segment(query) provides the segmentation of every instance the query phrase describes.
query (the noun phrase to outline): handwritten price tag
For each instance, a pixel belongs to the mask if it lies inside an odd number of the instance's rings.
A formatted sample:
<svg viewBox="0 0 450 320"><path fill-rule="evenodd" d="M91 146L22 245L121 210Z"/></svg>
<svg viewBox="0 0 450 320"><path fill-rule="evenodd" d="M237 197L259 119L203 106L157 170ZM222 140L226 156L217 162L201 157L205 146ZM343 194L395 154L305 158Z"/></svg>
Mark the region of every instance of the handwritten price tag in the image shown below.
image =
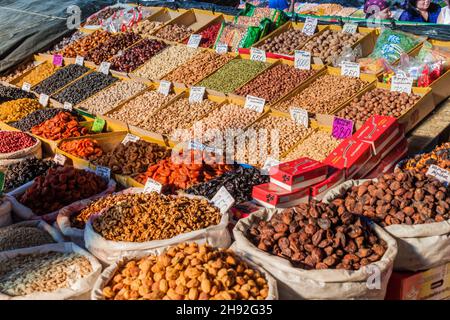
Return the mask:
<svg viewBox="0 0 450 320"><path fill-rule="evenodd" d="M434 177L441 182L447 185L447 187L450 183L450 173L449 171L439 167L435 165L431 165L428 170L426 174Z"/></svg>
<svg viewBox="0 0 450 320"><path fill-rule="evenodd" d="M150 178L148 178L145 184L143 193L149 193L154 192L161 193L162 189L162 184Z"/></svg>
<svg viewBox="0 0 450 320"><path fill-rule="evenodd" d="M49 97L48 95L41 93L39 97L39 102L42 106L46 107L48 105Z"/></svg>
<svg viewBox="0 0 450 320"><path fill-rule="evenodd" d="M205 87L191 87L190 92L189 99L189 103L203 102L201 101L203 101L206 89Z"/></svg>
<svg viewBox="0 0 450 320"><path fill-rule="evenodd" d="M280 161L271 157L268 157L265 162L263 166L260 171L261 171L261 174L265 175L269 175L270 168L271 168L280 164Z"/></svg>
<svg viewBox="0 0 450 320"><path fill-rule="evenodd" d="M228 211L233 205L235 201L234 199L224 186L223 185L212 199L211 201L216 207L220 209L220 211L222 214Z"/></svg>
<svg viewBox="0 0 450 320"><path fill-rule="evenodd" d="M263 50L257 48L253 48L253 46L250 51L250 59L254 61L265 62L266 62L266 52Z"/></svg>
<svg viewBox="0 0 450 320"><path fill-rule="evenodd" d="M310 36L314 35L315 31L317 27L318 21L316 18L307 17L305 21L305 23L303 27L302 32L307 35Z"/></svg>
<svg viewBox="0 0 450 320"><path fill-rule="evenodd" d="M81 56L77 56L75 62L75 64L82 66L84 65L84 57Z"/></svg>
<svg viewBox="0 0 450 320"><path fill-rule="evenodd" d="M110 175L111 173L110 168L101 166L97 166L95 171L96 175L97 175L103 178L108 181L110 180Z"/></svg>
<svg viewBox="0 0 450 320"><path fill-rule="evenodd" d="M264 110L265 103L265 99L249 95L247 95L244 108L249 109L259 113L262 113Z"/></svg>
<svg viewBox="0 0 450 320"><path fill-rule="evenodd" d="M64 155L60 154L55 154L54 161L56 163L62 166L64 166L65 163L67 159Z"/></svg>
<svg viewBox="0 0 450 320"><path fill-rule="evenodd" d="M171 89L171 85L172 85L170 81L162 80L161 79L160 84L158 90L158 92L166 96L170 95L169 94Z"/></svg>
<svg viewBox="0 0 450 320"><path fill-rule="evenodd" d="M73 110L73 105L69 102L65 102L63 106L64 109L71 111Z"/></svg>
<svg viewBox="0 0 450 320"><path fill-rule="evenodd" d="M218 43L216 47L216 53L220 54L224 54L228 53L228 45L223 43Z"/></svg>
<svg viewBox="0 0 450 320"><path fill-rule="evenodd" d="M343 33L354 34L357 32L358 26L357 24L346 23L345 25L344 23L343 30L342 28Z"/></svg>
<svg viewBox="0 0 450 320"><path fill-rule="evenodd" d="M295 122L308 128L309 124L309 118L307 110L300 108L291 108L290 111L291 117Z"/></svg>
<svg viewBox="0 0 450 320"><path fill-rule="evenodd" d="M195 34L191 35L188 41L187 46L193 48L198 48L200 44L202 37L202 36L198 34Z"/></svg>
<svg viewBox="0 0 450 320"><path fill-rule="evenodd" d="M92 126L91 131L95 133L99 133L103 131L103 129L106 123L104 119L100 118L95 118L94 122Z"/></svg>
<svg viewBox="0 0 450 320"><path fill-rule="evenodd" d="M62 66L63 64L63 56L61 55L53 55L53 64L57 66Z"/></svg>
<svg viewBox="0 0 450 320"><path fill-rule="evenodd" d="M311 68L311 53L307 51L297 50L295 50L295 57L294 64L295 68L303 70L310 70Z"/></svg>
<svg viewBox="0 0 450 320"><path fill-rule="evenodd" d="M341 64L341 75L344 76L360 78L360 65L357 63L347 61L343 61Z"/></svg>
<svg viewBox="0 0 450 320"><path fill-rule="evenodd" d="M413 78L399 75L397 75L392 78L391 83L391 91L404 93L411 94L412 90L413 82Z"/></svg>
<svg viewBox="0 0 450 320"><path fill-rule="evenodd" d="M24 82L22 86L22 90L27 91L25 92L30 92L31 88L31 84L26 82Z"/></svg>
<svg viewBox="0 0 450 320"><path fill-rule="evenodd" d="M351 136L353 132L354 121L350 120L349 120L337 117L334 117L332 131L332 136L336 138L337 139L344 139Z"/></svg>
<svg viewBox="0 0 450 320"><path fill-rule="evenodd" d="M140 140L140 136L139 138L138 136L128 133L125 137L122 142L122 144L126 145L129 142L136 142Z"/></svg>
<svg viewBox="0 0 450 320"><path fill-rule="evenodd" d="M102 62L99 67L98 71L106 75L110 74L109 73L110 68L111 64L112 63L106 62Z"/></svg>

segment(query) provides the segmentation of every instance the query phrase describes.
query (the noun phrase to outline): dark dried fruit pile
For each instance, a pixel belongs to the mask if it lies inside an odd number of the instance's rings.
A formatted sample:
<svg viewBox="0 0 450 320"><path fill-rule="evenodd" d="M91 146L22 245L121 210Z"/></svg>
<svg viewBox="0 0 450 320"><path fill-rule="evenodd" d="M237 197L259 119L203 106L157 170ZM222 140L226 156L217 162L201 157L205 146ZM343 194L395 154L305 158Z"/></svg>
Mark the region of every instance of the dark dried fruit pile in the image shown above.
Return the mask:
<svg viewBox="0 0 450 320"><path fill-rule="evenodd" d="M427 176L422 173L416 173L405 171L398 171L394 174L383 174L378 178L378 182L372 181L367 181L361 185L353 187L332 202L355 214L362 215L371 219L383 226L387 226L397 224L405 224L409 225L439 222L450 219L450 190L437 180Z"/></svg>
<svg viewBox="0 0 450 320"><path fill-rule="evenodd" d="M306 269L338 269L355 270L381 259L387 248L386 242L378 238L364 219L350 213L344 209L333 204L327 204L320 202L313 201L309 204L303 204L274 214L269 221L256 221L249 229L247 237L260 249L270 253L290 260L294 266Z"/></svg>
<svg viewBox="0 0 450 320"><path fill-rule="evenodd" d="M6 102L7 101L19 99L23 98L27 98L31 99L36 98L34 94L25 91L18 88L6 86L0 84L0 103Z"/></svg>
<svg viewBox="0 0 450 320"><path fill-rule="evenodd" d="M5 193L13 190L32 180L38 176L45 174L50 167L56 167L56 164L51 160L43 160L35 158L30 158L23 161L9 165L5 173Z"/></svg>
<svg viewBox="0 0 450 320"><path fill-rule="evenodd" d="M60 89L90 70L89 68L75 64L71 64L66 67L62 68L57 71L51 76L33 87L33 91L39 93L44 93L48 95L51 95Z"/></svg>
<svg viewBox="0 0 450 320"><path fill-rule="evenodd" d="M61 112L68 112L74 116L78 118L79 121L83 121L83 118L75 111L71 111L55 108L44 108L46 109L41 109L34 111L25 117L16 122L8 124L18 129L25 132L30 131L32 127L36 126L56 116Z"/></svg>

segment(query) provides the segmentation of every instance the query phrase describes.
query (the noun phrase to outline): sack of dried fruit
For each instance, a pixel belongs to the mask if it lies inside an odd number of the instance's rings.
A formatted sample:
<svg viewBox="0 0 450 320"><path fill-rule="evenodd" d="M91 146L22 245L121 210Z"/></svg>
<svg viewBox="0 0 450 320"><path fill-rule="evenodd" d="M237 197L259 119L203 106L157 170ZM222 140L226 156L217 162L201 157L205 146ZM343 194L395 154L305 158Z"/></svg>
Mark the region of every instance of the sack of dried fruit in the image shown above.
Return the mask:
<svg viewBox="0 0 450 320"><path fill-rule="evenodd" d="M117 183L111 179L107 182L101 177L92 172L67 166L64 167L60 166L55 168L51 168L43 175L38 177L22 186L7 194L7 198L11 201L13 213L23 220L42 219L48 222L54 222L60 209L77 201L84 199L96 199L110 193L114 192Z"/></svg>
<svg viewBox="0 0 450 320"><path fill-rule="evenodd" d="M444 264L450 261L450 190L436 180L423 174L404 171L398 171L393 174L384 174L373 180L347 181L329 191L323 200L343 202L348 211L362 215L374 221L380 225L398 241L398 251L393 270L404 271L413 271L426 270L436 266Z"/></svg>
<svg viewBox="0 0 450 320"><path fill-rule="evenodd" d="M231 242L231 238L228 229L229 216L227 212L221 214L219 209L211 204L208 200L202 197L188 196L166 196L155 193L142 193L143 189L133 188L128 195L122 195L122 198L109 205L89 218L85 228L84 238L86 248L100 260L106 264L111 264L124 255L141 251L163 249L169 246L188 241L194 241L200 243L207 243L215 247L227 248Z"/></svg>
<svg viewBox="0 0 450 320"><path fill-rule="evenodd" d="M183 243L164 249L158 249L125 256L118 261L106 268L96 282L91 296L93 300L122 300L135 299L158 300L164 299L177 300L208 300L212 299L229 300L274 300L278 298L277 284L274 278L265 270L230 250L216 249L207 245L199 245L195 243ZM181 267L179 272L174 269Z"/></svg>
<svg viewBox="0 0 450 320"><path fill-rule="evenodd" d="M12 207L10 201L5 197L1 197L0 195L0 227L8 226L8 225L12 224L11 211Z"/></svg>
<svg viewBox="0 0 450 320"><path fill-rule="evenodd" d="M55 300L78 299L88 299L95 282L101 272L101 265L91 254L72 243L63 243L51 244L5 252L0 252L0 300Z"/></svg>
<svg viewBox="0 0 450 320"><path fill-rule="evenodd" d="M0 169L6 169L9 165L23 161L29 158L35 157L41 160L42 154L41 141L28 134L23 132L9 131L0 131Z"/></svg>
<svg viewBox="0 0 450 320"><path fill-rule="evenodd" d="M296 207L279 211L272 209L264 209L255 213L244 219L239 220L233 231L235 242L231 248L268 271L277 281L281 299L384 299L388 281L391 275L397 250L396 241L380 227L348 212L342 212L335 206L313 201L309 204L301 204Z"/></svg>

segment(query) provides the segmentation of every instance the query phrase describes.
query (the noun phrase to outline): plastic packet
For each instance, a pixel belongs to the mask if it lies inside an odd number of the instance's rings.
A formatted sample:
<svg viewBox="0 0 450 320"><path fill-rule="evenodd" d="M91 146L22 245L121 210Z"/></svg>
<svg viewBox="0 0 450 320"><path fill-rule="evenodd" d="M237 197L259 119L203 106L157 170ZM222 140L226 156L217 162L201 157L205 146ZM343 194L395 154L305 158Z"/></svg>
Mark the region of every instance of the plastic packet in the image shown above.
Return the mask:
<svg viewBox="0 0 450 320"><path fill-rule="evenodd" d="M361 47L359 46L354 49L350 47L345 47L342 52L339 56L334 57L332 63L334 67L340 67L341 63L345 61L350 62L356 62L358 58L362 57L361 56Z"/></svg>

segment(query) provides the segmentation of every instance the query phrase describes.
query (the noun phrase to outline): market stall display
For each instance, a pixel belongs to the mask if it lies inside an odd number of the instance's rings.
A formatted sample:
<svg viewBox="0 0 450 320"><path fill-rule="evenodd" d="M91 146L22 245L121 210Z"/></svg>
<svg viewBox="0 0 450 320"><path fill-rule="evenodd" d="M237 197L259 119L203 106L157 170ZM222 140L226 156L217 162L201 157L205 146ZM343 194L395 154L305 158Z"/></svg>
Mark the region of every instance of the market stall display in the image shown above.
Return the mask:
<svg viewBox="0 0 450 320"><path fill-rule="evenodd" d="M13 100L17 99L21 99L24 98L31 99L35 98L34 94L31 93L12 86L7 86L0 84L0 103L2 103Z"/></svg>
<svg viewBox="0 0 450 320"><path fill-rule="evenodd" d="M291 28L287 30L276 36L268 39L258 46L259 48L268 52L283 54L291 54L297 49L303 47L305 43L309 41L312 38L301 31L303 30Z"/></svg>
<svg viewBox="0 0 450 320"><path fill-rule="evenodd" d="M0 153L1 159L6 155L8 155L24 149L26 149L36 145L36 139L28 134L22 132L8 131L0 131Z"/></svg>
<svg viewBox="0 0 450 320"><path fill-rule="evenodd" d="M286 155L283 159L283 161L290 161L304 157L319 161L323 160L340 144L340 140L333 137L330 133L322 131L315 131L307 138L299 144Z"/></svg>
<svg viewBox="0 0 450 320"><path fill-rule="evenodd" d="M1 75L0 76L0 81L3 81L9 83L13 80L21 76L27 72L35 67L35 61L27 61L27 62L20 64L12 69Z"/></svg>
<svg viewBox="0 0 450 320"><path fill-rule="evenodd" d="M23 161L12 164L7 167L5 171L5 186L4 188L7 193L33 180L37 177L43 175L47 172L49 168L55 167L57 165L51 160L44 160L33 157Z"/></svg>
<svg viewBox="0 0 450 320"><path fill-rule="evenodd" d="M37 136L42 137L46 139L56 141L65 138L81 136L85 135L89 133L89 129L81 125L77 118L70 113L66 112L60 112L54 117L38 125L31 128L31 133Z"/></svg>
<svg viewBox="0 0 450 320"><path fill-rule="evenodd" d="M412 158L407 160L407 162L403 164L403 168L409 171L425 173L426 174L429 169L431 165L435 165L443 169L448 170L450 167L450 143L448 142L437 147L429 153L420 154L415 156Z"/></svg>
<svg viewBox="0 0 450 320"><path fill-rule="evenodd" d="M45 62L41 64L32 69L30 72L23 76L18 79L18 81L14 81L13 84L17 85L18 87L22 87L23 83L28 83L32 85L32 86L35 85L53 74L60 67L58 67L53 64L48 62Z"/></svg>
<svg viewBox="0 0 450 320"><path fill-rule="evenodd" d="M155 34L155 36L164 40L175 42L179 42L190 36L193 32L193 30L188 27L184 25L178 24L169 24L159 29Z"/></svg>
<svg viewBox="0 0 450 320"><path fill-rule="evenodd" d="M81 66L77 64L71 64L67 66L58 70L51 76L42 81L33 87L33 92L34 91L40 94L43 93L50 95L54 94L56 92L89 71L90 69L84 66Z"/></svg>
<svg viewBox="0 0 450 320"><path fill-rule="evenodd" d="M62 49L57 53L68 58L75 58L79 56L85 57L90 51L97 47L102 45L105 42L112 37L112 34L108 32L102 30L98 30L93 33L73 42Z"/></svg>
<svg viewBox="0 0 450 320"><path fill-rule="evenodd" d="M51 49L46 53L51 54L56 54L63 49L76 41L77 41L88 35L78 30L71 35L67 37L64 37L61 41L54 45L52 49Z"/></svg>
<svg viewBox="0 0 450 320"><path fill-rule="evenodd" d="M20 120L28 115L34 111L42 108L42 105L36 99L24 98L20 98L22 99L13 100L0 104L0 121L8 122L12 122Z"/></svg>
<svg viewBox="0 0 450 320"><path fill-rule="evenodd" d="M238 48L249 48L260 39L261 35L261 31L259 27L240 25L232 23L227 22L223 22L219 31L216 41L215 46L219 44L225 44L230 52L238 52Z"/></svg>
<svg viewBox="0 0 450 320"><path fill-rule="evenodd" d="M144 38L152 36L154 33L156 31L164 25L164 23L158 21L144 20L137 24L132 27L131 31L136 33L142 37Z"/></svg>
<svg viewBox="0 0 450 320"><path fill-rule="evenodd" d="M221 23L214 23L216 24L211 24L211 25L200 32L198 33L202 36L199 46L203 48L208 48L212 47L215 43L221 27Z"/></svg>
<svg viewBox="0 0 450 320"><path fill-rule="evenodd" d="M30 131L32 127L37 126L46 121L54 117L62 112L67 112L78 119L79 121L83 121L83 118L79 114L74 111L70 111L57 108L43 108L34 111L30 113L26 116L15 122L8 123L10 126L20 130L26 132Z"/></svg>
<svg viewBox="0 0 450 320"><path fill-rule="evenodd" d="M76 140L62 141L58 148L61 150L77 157L91 161L97 159L102 156L104 152L101 147L96 140L89 138L84 138L82 139Z"/></svg>

